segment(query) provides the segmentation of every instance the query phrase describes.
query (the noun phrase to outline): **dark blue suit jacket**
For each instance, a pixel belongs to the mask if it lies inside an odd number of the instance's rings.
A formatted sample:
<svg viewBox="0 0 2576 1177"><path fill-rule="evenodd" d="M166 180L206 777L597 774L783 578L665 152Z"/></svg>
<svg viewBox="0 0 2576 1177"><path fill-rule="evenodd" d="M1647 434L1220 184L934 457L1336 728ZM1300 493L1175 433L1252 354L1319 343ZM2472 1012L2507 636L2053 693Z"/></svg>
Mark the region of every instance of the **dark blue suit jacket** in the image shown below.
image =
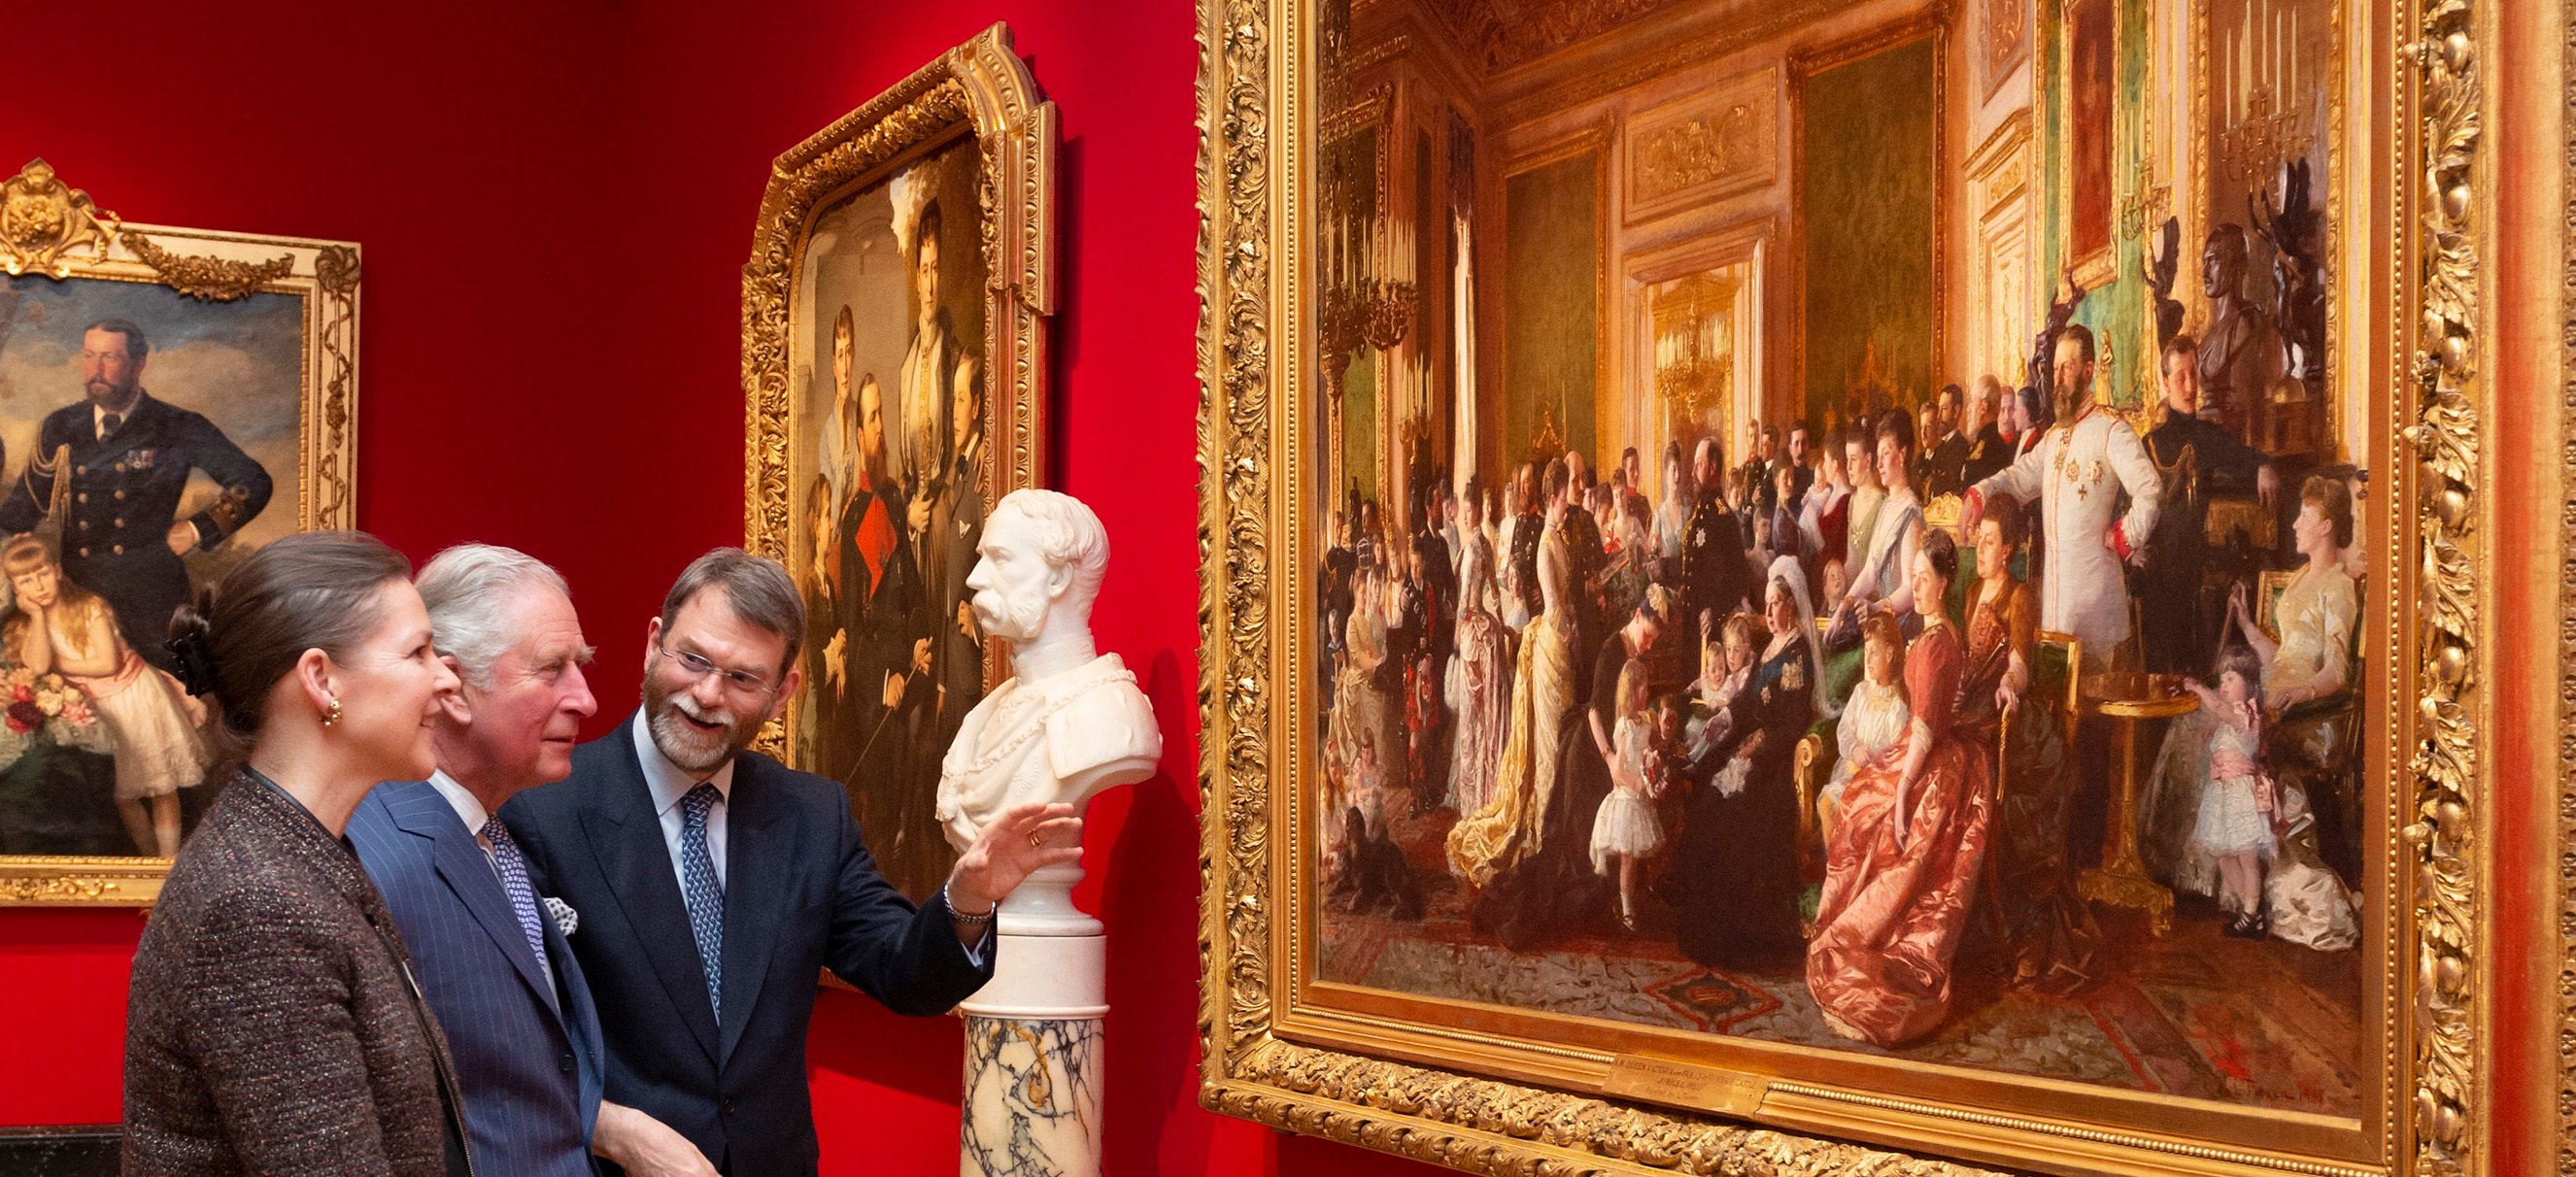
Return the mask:
<svg viewBox="0 0 2576 1177"><path fill-rule="evenodd" d="M599 1023L577 955L550 919L541 918L557 984L547 984L490 861L449 802L428 782L380 784L357 806L346 831L396 921L426 999L445 1033L458 1075L472 1158L481 1172L567 1177L594 1177L589 1145L605 1078Z"/></svg>
<svg viewBox="0 0 2576 1177"><path fill-rule="evenodd" d="M715 1018L682 894L635 749L631 717L608 735L577 748L568 780L518 794L501 813L548 894L559 895L582 913L572 944L593 983L608 1056L607 1098L650 1114L689 1138L720 1170L743 1177L815 1173L818 1161L806 1066L806 1036L823 967L901 1013L923 1017L947 1012L991 978L991 939L979 966L962 948L941 899L915 907L877 872L840 785L751 752L737 756L728 797L722 1023Z"/></svg>

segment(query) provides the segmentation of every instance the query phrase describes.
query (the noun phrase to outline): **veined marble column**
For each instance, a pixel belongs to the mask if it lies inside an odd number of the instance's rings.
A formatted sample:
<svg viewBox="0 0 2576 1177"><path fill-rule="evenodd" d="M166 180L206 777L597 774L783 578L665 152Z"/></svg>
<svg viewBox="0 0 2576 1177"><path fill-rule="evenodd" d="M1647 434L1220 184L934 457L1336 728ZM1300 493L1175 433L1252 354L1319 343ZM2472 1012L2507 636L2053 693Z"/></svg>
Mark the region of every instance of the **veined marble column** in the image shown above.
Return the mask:
<svg viewBox="0 0 2576 1177"><path fill-rule="evenodd" d="M967 1048L961 1122L961 1177L1096 1177L1102 1170L1102 1029L1105 1012L1105 940L1101 924L1072 906L1069 891L1082 874L1078 866L1060 866L1037 871L1003 903L998 920L995 978L959 1007L966 1015Z"/></svg>

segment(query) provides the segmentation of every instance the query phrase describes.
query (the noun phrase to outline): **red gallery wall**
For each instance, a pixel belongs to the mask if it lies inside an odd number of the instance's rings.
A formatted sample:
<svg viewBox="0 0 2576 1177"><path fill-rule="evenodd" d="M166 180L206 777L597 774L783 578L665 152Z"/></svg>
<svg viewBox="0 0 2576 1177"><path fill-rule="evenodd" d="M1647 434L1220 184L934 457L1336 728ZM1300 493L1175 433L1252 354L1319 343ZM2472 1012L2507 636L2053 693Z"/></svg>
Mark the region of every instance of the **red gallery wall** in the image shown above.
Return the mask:
<svg viewBox="0 0 2576 1177"><path fill-rule="evenodd" d="M146 0L113 10L11 4L0 15L0 42L49 47L44 75L0 104L0 174L39 154L128 220L360 241L365 249L359 521L417 557L466 538L516 544L565 570L600 660L598 735L633 705L641 626L680 563L740 534L739 273L770 158L992 21L1006 20L1062 118L1063 311L1055 325L1053 482L1097 507L1117 550L1097 629L1140 673L1165 725L1164 772L1094 802L1082 901L1110 927L1107 1164L1111 1174L1429 1175L1430 1168L1210 1115L1196 1107L1195 462L1195 48L1191 0L954 0L948 3L742 0L718 6L584 0L446 5L434 19L380 6L314 2L221 6ZM0 1125L111 1123L118 1118L125 981L138 912L0 910ZM823 995L811 1046L826 1173L951 1173L961 1052L956 1022L894 1018L854 995Z"/></svg>
<svg viewBox="0 0 2576 1177"><path fill-rule="evenodd" d="M418 558L466 538L524 546L565 571L600 659L598 735L633 705L642 624L685 559L740 536L739 274L770 158L993 21L1009 21L1044 91L1062 107L1063 312L1055 325L1053 484L1090 501L1108 525L1116 556L1095 627L1139 672L1165 726L1164 772L1094 802L1082 902L1106 921L1111 939L1107 1149L1110 1173L1429 1174L1433 1169L1214 1116L1197 1108L1195 253L1195 40L1190 0L672 5L557 0L542 4L472 3L432 18L364 5L136 3L108 17L58 7L10 6L0 38L63 50L45 85L0 104L0 171L38 155L128 220L352 240L364 245L359 522ZM0 1054L0 1124L98 1124L118 1119L124 987L138 913L0 911L0 1001L17 1012ZM846 992L822 997L810 1050L826 1173L952 1172L961 1051L954 1020L901 1020Z"/></svg>

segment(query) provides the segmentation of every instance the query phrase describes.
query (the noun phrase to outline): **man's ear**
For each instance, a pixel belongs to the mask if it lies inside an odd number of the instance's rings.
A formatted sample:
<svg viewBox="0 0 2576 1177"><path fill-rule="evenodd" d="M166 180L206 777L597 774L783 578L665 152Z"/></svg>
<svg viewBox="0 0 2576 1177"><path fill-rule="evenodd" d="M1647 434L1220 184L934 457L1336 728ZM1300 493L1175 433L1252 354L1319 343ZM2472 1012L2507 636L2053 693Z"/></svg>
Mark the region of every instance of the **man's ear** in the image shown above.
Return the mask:
<svg viewBox="0 0 2576 1177"><path fill-rule="evenodd" d="M1069 589L1074 574L1069 562L1064 564L1055 564L1050 566L1045 584L1049 600L1061 599Z"/></svg>
<svg viewBox="0 0 2576 1177"><path fill-rule="evenodd" d="M660 647L659 638L663 623L658 615L648 621L646 645L643 654L643 671L648 678L651 674L653 661Z"/></svg>
<svg viewBox="0 0 2576 1177"><path fill-rule="evenodd" d="M467 693L473 690L468 677L458 660L452 655L442 654L439 659L458 679L458 689L447 693L440 697L439 706L449 721L460 726L468 725L472 722L473 708Z"/></svg>

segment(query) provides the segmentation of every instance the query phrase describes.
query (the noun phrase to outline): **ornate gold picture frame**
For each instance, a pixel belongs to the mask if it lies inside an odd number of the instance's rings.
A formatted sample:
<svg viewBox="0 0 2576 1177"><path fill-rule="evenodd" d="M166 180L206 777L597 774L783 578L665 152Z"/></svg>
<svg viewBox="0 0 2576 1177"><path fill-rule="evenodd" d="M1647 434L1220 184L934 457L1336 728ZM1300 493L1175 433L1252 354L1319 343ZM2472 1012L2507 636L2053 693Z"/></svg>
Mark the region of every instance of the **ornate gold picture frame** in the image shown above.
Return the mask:
<svg viewBox="0 0 2576 1177"><path fill-rule="evenodd" d="M54 648L39 657L17 637L0 639L0 688L12 709L0 749L0 905L150 905L181 837L208 803L200 712L165 673L162 629L177 601L268 539L295 531L353 526L360 259L357 244L124 222L38 159L0 182L0 424L8 505L0 509L15 555L5 630L23 636L33 621L16 599L47 600Z"/></svg>
<svg viewBox="0 0 2576 1177"><path fill-rule="evenodd" d="M1039 484L1043 471L1047 315L1054 310L1057 114L997 23L778 157L764 195L743 282L743 377L746 396L746 548L788 563L814 618L800 655L804 687L766 745L794 765L844 782L887 876L918 900L945 878L952 855L931 813L940 749L999 671L963 605L984 508L1012 490Z"/></svg>
<svg viewBox="0 0 2576 1177"><path fill-rule="evenodd" d="M1812 23L1828 43L1921 17L1942 6L1805 4L1672 17L1667 36L1619 38L1624 15L1557 6L1519 23L1451 6L1202 0L1203 724L1203 1103L1224 1113L1474 1172L1977 1172L1980 1165L2068 1173L2407 1175L2487 1172L2477 1039L2494 982L2480 964L2484 805L2475 788L2485 681L2498 654L2481 643L2482 524L2495 517L2479 458L2493 420L2480 370L2481 49L2493 33L2470 1L2338 3L2336 174L2316 201L2331 211L2333 357L2351 461L2372 471L2360 520L2372 593L2359 618L2363 776L2374 799L2363 817L2356 1103L2348 1114L2290 1113L2166 1095L2109 1095L2082 1085L1713 1036L1639 1036L1590 1018L1537 1019L1495 1002L1421 999L1324 975L1319 749L1326 740L1315 571L1339 538L1322 533L1348 479L1339 405L1359 379L1339 366L1336 271L1355 242L1368 260L1355 278L1370 310L1447 278L1417 235L1350 229L1320 191L1337 185L1318 136L1354 101L1413 102L1372 88L1368 69L1423 50L1425 32L1458 36L1466 49L1422 69L1434 88L1482 79L1499 129L1549 131L1549 112L1707 62L1733 77L1746 48ZM2098 325L2119 355L2100 379L2124 407L2155 395L2153 313L2132 302ZM2148 234L2117 227L2094 280L2143 281ZM2035 192L2030 217L2045 273L2072 262L2049 227L2065 195ZM2038 143L2064 151L2058 104L2045 92L2030 101ZM1634 68L1568 80L1531 64L1612 57ZM2033 289L1996 295L2036 325L2053 295ZM2033 44L2059 46L2061 5L2041 3ZM1478 123L1478 159L1511 159L1509 137ZM2113 8L2121 29L2148 6L2125 0ZM1412 201L1403 180L1372 200ZM1354 35L1370 21L1400 37ZM1316 452L1337 475L1319 487Z"/></svg>

